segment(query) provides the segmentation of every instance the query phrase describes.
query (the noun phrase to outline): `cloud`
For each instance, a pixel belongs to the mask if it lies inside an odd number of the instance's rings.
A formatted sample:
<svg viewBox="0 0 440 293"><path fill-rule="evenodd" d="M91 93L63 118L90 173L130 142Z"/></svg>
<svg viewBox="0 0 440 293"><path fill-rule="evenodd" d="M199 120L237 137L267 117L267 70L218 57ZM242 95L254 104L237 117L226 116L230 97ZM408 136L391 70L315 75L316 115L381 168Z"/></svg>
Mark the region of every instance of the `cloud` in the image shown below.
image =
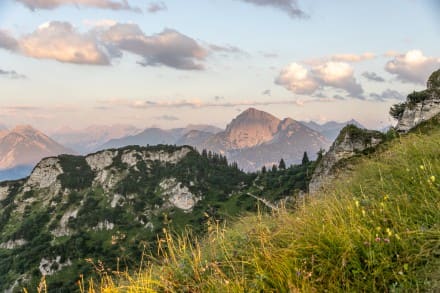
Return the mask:
<svg viewBox="0 0 440 293"><path fill-rule="evenodd" d="M271 96L271 90L267 89L263 91L262 94L262 95L266 95Z"/></svg>
<svg viewBox="0 0 440 293"><path fill-rule="evenodd" d="M52 59L61 62L96 65L110 65L112 59L122 57L124 52L130 52L143 58L137 63L143 66L165 66L185 70L204 70L203 62L210 51L200 45L193 39L172 29L166 29L159 34L148 36L135 24L125 24L115 23L111 20L105 20L94 23L87 21L93 27L88 33L79 33L70 23L55 21L43 24L32 33L16 39L4 31L0 31L0 47L30 57L41 59ZM232 51L236 47L230 47Z"/></svg>
<svg viewBox="0 0 440 293"><path fill-rule="evenodd" d="M137 24L118 24L111 27L101 35L102 39L107 45L116 49L129 52L140 56L144 59L137 63L143 66L159 66L163 65L184 70L200 70L204 69L202 62L208 54L208 51L200 45L193 39L174 30L170 29L166 29L162 32L158 34L150 36L145 35L141 30Z"/></svg>
<svg viewBox="0 0 440 293"><path fill-rule="evenodd" d="M337 54L330 57L332 58L329 58L333 61L340 62L360 62L362 61L374 59L376 57L374 53L369 52L365 52L365 53L359 55L355 54Z"/></svg>
<svg viewBox="0 0 440 293"><path fill-rule="evenodd" d="M371 93L369 96L375 100L379 101L394 100L404 100L405 96L400 93L394 90L388 89L387 89L380 94L375 93Z"/></svg>
<svg viewBox="0 0 440 293"><path fill-rule="evenodd" d="M298 1L296 0L240 0L240 1L253 4L259 6L266 6L271 7L282 10L283 11L287 13L290 17L295 18L302 18L306 17L306 14L299 8Z"/></svg>
<svg viewBox="0 0 440 293"><path fill-rule="evenodd" d="M2 48L13 51L17 49L18 48L18 44L17 40L13 37L7 32L3 30L0 30L0 48Z"/></svg>
<svg viewBox="0 0 440 293"><path fill-rule="evenodd" d="M319 98L315 99L309 99L305 100L297 99L262 101L246 101L224 102L207 102L197 99L187 100L165 101L141 100L112 99L100 100L97 102L106 107L126 107L135 109L158 108L169 108L173 109L178 108L210 108L215 107L220 108L243 107L278 105L291 105L302 106L307 103L326 102L334 102L338 100L334 98Z"/></svg>
<svg viewBox="0 0 440 293"><path fill-rule="evenodd" d="M137 7L130 6L127 0L116 1L108 0L14 0L21 3L27 7L32 10L41 9L55 9L61 6L68 5L73 5L77 7L90 7L103 9L118 10L127 10L140 13L142 11Z"/></svg>
<svg viewBox="0 0 440 293"><path fill-rule="evenodd" d="M11 71L5 70L0 69L0 77L4 77L12 79L26 79L26 76L21 74L18 74L16 71L12 70Z"/></svg>
<svg viewBox="0 0 440 293"><path fill-rule="evenodd" d="M385 70L390 73L396 75L397 79L403 82L408 82L421 84L425 84L430 74L435 70L440 68L440 58L430 57L425 56L421 50L411 50L404 54L397 55L393 59L386 63Z"/></svg>
<svg viewBox="0 0 440 293"><path fill-rule="evenodd" d="M282 70L279 75L275 80L275 83L283 86L290 91L299 94L311 94L316 91L319 87L317 80L311 75L308 69L301 65L297 63L291 63L290 65Z"/></svg>
<svg viewBox="0 0 440 293"><path fill-rule="evenodd" d="M277 58L280 56L276 53L270 52L260 52L261 55L266 58Z"/></svg>
<svg viewBox="0 0 440 293"><path fill-rule="evenodd" d="M316 91L325 87L330 87L344 90L353 97L363 99L363 90L361 86L354 77L353 68L348 63L331 61L323 64L313 66L309 69L304 66L297 63L292 63L281 71L275 81L276 84L283 86L290 91L297 94L314 94Z"/></svg>
<svg viewBox="0 0 440 293"><path fill-rule="evenodd" d="M148 5L147 11L150 13L156 13L158 12L167 10L167 7L165 3L161 1L157 2L153 2Z"/></svg>
<svg viewBox="0 0 440 293"><path fill-rule="evenodd" d="M214 99L216 101L224 100L225 98L222 96L215 96Z"/></svg>
<svg viewBox="0 0 440 293"><path fill-rule="evenodd" d="M110 19L102 19L94 20L86 19L82 21L85 26L96 28L107 28L117 24L117 21Z"/></svg>
<svg viewBox="0 0 440 293"><path fill-rule="evenodd" d="M35 31L18 39L9 36L5 37L0 34L0 47L22 54L26 56L41 59L52 59L62 62L82 64L108 65L110 62L107 56L100 46L96 39L91 34L82 34L78 32L68 22L60 22L54 21L42 25Z"/></svg>
<svg viewBox="0 0 440 293"><path fill-rule="evenodd" d="M179 118L175 116L167 115L166 114L161 116L155 117L155 119L160 120L171 121L175 121L180 120Z"/></svg>
<svg viewBox="0 0 440 293"><path fill-rule="evenodd" d="M231 45L223 46L212 44L210 46L209 44L209 49L215 52L221 52L226 53L237 54L248 55L248 53L247 53L241 49L235 46L229 46Z"/></svg>
<svg viewBox="0 0 440 293"><path fill-rule="evenodd" d="M307 59L302 61L301 63L311 66L315 66L323 64L330 61L338 62L353 63L360 62L373 59L376 58L376 54L369 52L364 52L366 53L358 54L353 54L349 53L343 54L338 54L316 58Z"/></svg>
<svg viewBox="0 0 440 293"><path fill-rule="evenodd" d="M380 82L385 82L385 79L382 77L378 75L374 72L365 72L361 74L363 75L362 76L367 79L371 81Z"/></svg>

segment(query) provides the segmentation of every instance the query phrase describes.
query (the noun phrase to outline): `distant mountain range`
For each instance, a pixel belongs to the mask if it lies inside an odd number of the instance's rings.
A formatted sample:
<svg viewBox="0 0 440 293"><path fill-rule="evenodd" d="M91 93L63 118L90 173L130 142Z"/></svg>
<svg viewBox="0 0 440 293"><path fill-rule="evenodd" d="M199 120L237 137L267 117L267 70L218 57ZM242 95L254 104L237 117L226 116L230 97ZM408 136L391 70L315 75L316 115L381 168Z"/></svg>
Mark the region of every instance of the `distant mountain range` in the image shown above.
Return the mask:
<svg viewBox="0 0 440 293"><path fill-rule="evenodd" d="M298 163L306 150L312 159L321 148L327 148L331 142L318 132L292 119L288 118L281 120L270 114L250 107L230 122L224 131L210 126L189 126L185 128L166 130L155 128L149 128L138 134L111 140L100 147L100 149L116 148L131 145L139 145L144 146L148 145L165 144L188 145L193 146L200 151L204 149L224 155L231 161L237 162L239 167L247 171L255 171L266 165L278 164L282 157L287 164Z"/></svg>
<svg viewBox="0 0 440 293"><path fill-rule="evenodd" d="M356 126L362 129L366 128L357 121L353 119L352 120L344 122L337 122L333 121L327 122L323 124L319 124L313 121L307 122L302 121L301 123L310 128L321 133L324 136L330 141L332 142L335 140L339 133L341 129L342 129L347 125L351 124Z"/></svg>
<svg viewBox="0 0 440 293"><path fill-rule="evenodd" d="M332 121L321 125L314 122L299 122L289 118L281 120L271 114L251 108L243 112L230 122L224 130L210 125L190 125L186 127L166 130L158 128L147 128L143 130L130 125L113 125L109 126L95 125L79 130L63 127L51 133L51 137L29 126L18 126L9 131L6 127L0 124L0 181L21 178L27 176L38 161L45 157L68 153L86 154L105 149L122 147L130 145L139 145L143 146L163 144L176 145L191 145L200 151L204 149L221 154L227 157L230 162L236 161L239 167L247 171L254 171L259 169L263 166L270 166L279 162L282 157L288 165L300 162L304 152L308 153L309 157L313 159L321 148L326 149L345 125L352 124L364 129L360 123L354 120L340 123Z"/></svg>
<svg viewBox="0 0 440 293"><path fill-rule="evenodd" d="M94 151L103 144L111 139L115 139L139 133L142 130L130 125L120 125L113 125L109 126L103 125L92 125L83 129L74 129L67 127L60 128L49 134L52 138L61 144L69 148L73 149L77 152L83 154L89 153Z"/></svg>
<svg viewBox="0 0 440 293"><path fill-rule="evenodd" d="M21 176L24 172L29 170L38 162L43 158L56 155L70 153L74 153L73 151L56 142L43 133L27 125L20 125L9 131L2 131L0 138L0 179L13 179Z"/></svg>

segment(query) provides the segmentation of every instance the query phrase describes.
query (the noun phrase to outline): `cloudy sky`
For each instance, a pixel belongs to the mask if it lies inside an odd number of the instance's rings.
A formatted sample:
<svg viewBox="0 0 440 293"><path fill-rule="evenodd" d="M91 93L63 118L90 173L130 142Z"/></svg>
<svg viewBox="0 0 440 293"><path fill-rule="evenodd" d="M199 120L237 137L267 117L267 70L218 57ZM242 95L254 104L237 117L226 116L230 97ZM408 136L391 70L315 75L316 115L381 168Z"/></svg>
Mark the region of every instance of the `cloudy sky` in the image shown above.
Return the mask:
<svg viewBox="0 0 440 293"><path fill-rule="evenodd" d="M131 124L139 127L160 126L166 128L181 126L191 123L206 123L223 126L241 111L251 106L270 112L279 117L319 121L356 119L370 127L382 127L392 122L387 114L389 106L403 99L410 91L423 89L428 74L440 66L440 6L437 0L333 0L162 0L0 0L0 125L30 124L48 132L64 126L79 128L94 124Z"/></svg>

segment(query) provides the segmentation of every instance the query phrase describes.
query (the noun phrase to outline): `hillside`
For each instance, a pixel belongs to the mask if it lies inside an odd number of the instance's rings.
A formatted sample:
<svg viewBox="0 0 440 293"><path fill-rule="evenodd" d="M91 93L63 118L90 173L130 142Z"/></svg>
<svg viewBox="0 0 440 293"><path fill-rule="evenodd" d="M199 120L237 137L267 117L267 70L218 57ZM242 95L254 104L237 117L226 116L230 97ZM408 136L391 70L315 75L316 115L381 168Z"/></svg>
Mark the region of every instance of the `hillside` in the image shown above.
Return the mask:
<svg viewBox="0 0 440 293"><path fill-rule="evenodd" d="M440 158L437 153L440 142L440 115L433 119L424 122L408 134L380 145L375 152L350 159L348 168L324 192L306 200L297 211L280 210L270 215L261 215L245 217L226 229L214 224L209 226L211 233L201 240L194 240L191 234L176 238L167 233L161 242L160 250L163 260L144 263L142 272L135 275L104 276L98 290L144 292L151 290L174 292L188 291L193 292L322 292L326 291L373 292L435 292L440 289L440 182Z"/></svg>
<svg viewBox="0 0 440 293"><path fill-rule="evenodd" d="M180 147L159 145L152 147L138 147L132 146L119 149L111 149L84 156L63 155L44 159L36 166L29 177L22 180L0 183L0 291L13 288L17 291L21 287L35 288L43 274L50 288L63 288L65 293L77 290L76 282L80 274L93 275L93 266L86 259L101 262L113 270L124 267L134 267L144 252L154 255L157 250L157 237L162 237L164 228L168 227L181 232L189 226L195 234L206 232L206 223L209 219L221 221L238 215L246 211L256 211L259 201L266 202L270 206L291 195L305 190L313 168L313 163L271 170L263 173L249 174L240 171L235 164L229 165L225 157L206 152L199 153L189 146ZM259 198L264 192L264 199Z"/></svg>

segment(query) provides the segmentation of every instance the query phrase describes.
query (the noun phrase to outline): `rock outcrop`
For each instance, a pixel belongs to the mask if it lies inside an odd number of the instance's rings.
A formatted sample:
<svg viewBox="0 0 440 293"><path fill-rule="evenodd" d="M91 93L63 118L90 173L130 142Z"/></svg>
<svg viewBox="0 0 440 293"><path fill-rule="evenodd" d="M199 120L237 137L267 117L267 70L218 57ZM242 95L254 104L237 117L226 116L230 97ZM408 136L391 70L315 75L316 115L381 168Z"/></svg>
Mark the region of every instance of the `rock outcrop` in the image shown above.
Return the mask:
<svg viewBox="0 0 440 293"><path fill-rule="evenodd" d="M378 131L376 131L361 129L353 125L349 125L342 129L339 135L326 154L321 158L319 160L309 185L309 193L312 194L316 193L319 189L332 179L337 176L337 165L342 161L363 153L374 148L384 140L384 134Z"/></svg>
<svg viewBox="0 0 440 293"><path fill-rule="evenodd" d="M409 95L406 102L401 104L395 105L396 109L400 106L401 110L396 112L394 116L399 119L395 130L403 133L407 132L422 122L430 119L440 113L440 69L431 75L427 83L427 89L420 92L415 92Z"/></svg>

